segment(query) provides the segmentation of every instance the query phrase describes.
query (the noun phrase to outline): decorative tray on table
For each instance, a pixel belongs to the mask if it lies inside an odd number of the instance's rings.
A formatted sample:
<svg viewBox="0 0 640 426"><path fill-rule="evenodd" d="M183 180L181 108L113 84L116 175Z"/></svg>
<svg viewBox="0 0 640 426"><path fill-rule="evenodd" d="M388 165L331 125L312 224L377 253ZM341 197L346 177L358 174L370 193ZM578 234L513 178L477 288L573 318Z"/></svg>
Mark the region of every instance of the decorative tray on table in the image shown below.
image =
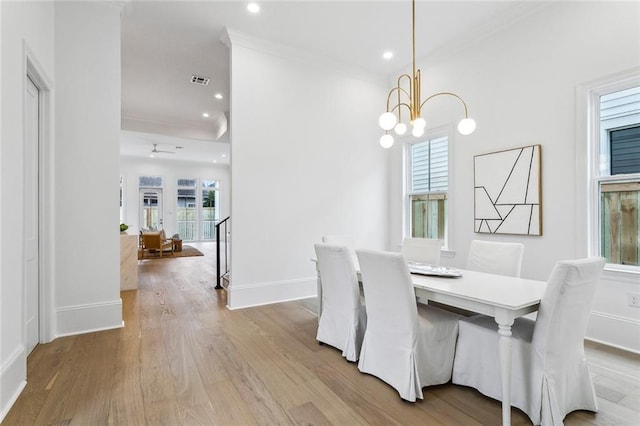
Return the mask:
<svg viewBox="0 0 640 426"><path fill-rule="evenodd" d="M449 277L453 278L463 276L460 270L451 267L441 266L408 261L409 271L414 274L427 275L437 276L444 277Z"/></svg>

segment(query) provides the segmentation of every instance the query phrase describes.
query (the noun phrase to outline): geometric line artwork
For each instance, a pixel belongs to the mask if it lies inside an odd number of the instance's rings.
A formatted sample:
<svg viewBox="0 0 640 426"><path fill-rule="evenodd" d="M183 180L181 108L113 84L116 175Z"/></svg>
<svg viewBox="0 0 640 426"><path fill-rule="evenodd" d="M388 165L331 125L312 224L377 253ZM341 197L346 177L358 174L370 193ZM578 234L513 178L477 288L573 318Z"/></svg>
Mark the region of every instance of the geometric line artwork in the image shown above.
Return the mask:
<svg viewBox="0 0 640 426"><path fill-rule="evenodd" d="M541 198L541 145L533 145L492 153L474 156L474 231L479 233L534 235L542 235Z"/></svg>

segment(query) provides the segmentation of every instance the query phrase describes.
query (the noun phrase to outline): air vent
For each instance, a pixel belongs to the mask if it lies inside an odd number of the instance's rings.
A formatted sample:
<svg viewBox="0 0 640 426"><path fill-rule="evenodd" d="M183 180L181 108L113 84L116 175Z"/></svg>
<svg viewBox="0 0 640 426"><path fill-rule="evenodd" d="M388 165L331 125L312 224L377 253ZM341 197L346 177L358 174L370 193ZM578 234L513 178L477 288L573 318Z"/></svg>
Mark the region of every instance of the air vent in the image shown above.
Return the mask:
<svg viewBox="0 0 640 426"><path fill-rule="evenodd" d="M191 81L192 83L206 86L207 85L209 84L210 80L210 78L201 76L193 75L192 74Z"/></svg>

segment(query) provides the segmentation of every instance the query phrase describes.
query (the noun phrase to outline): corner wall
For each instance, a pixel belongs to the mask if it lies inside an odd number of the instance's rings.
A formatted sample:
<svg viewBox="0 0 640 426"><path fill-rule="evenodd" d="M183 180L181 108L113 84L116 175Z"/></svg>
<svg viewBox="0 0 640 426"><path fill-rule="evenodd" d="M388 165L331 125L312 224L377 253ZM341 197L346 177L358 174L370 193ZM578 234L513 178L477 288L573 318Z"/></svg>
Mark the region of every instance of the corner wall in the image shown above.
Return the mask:
<svg viewBox="0 0 640 426"><path fill-rule="evenodd" d="M56 103L55 138L55 224L56 286L55 297L58 336L122 327L122 310L120 296L119 250L119 157L120 117L120 8L106 2L55 2Z"/></svg>
<svg viewBox="0 0 640 426"><path fill-rule="evenodd" d="M582 233L587 232L586 212L576 215L577 164L586 164L587 158L578 158L576 124L576 88L584 83L640 66L640 5L636 2L555 2L543 7L524 19L484 39L470 43L467 49L422 69L424 95L446 90L455 92L464 98L478 124L477 132L467 137L456 135L453 146L455 160L451 187L454 237L450 244L454 258L445 258L444 262L460 267L464 266L471 240L516 241L526 244L522 276L546 281L556 261L587 256L587 247L579 244ZM543 233L541 237L477 234L473 230L473 156L531 144L542 144L542 203ZM627 306L627 292L640 292L640 279L637 275L605 273L597 293L588 333L589 338L640 352L640 309ZM401 242L402 234L402 147L394 147L391 225L393 247ZM435 127L445 124L460 114L455 105L435 101L424 107L429 125ZM424 67L429 61L418 61Z"/></svg>
<svg viewBox="0 0 640 426"><path fill-rule="evenodd" d="M315 257L313 244L326 234L350 234L361 247L385 248L387 241L387 154L380 146L377 120L386 98L383 82L361 77L357 74L345 72L304 53L231 34L231 56L231 253L230 257L231 277L227 306L237 308L312 296L316 294L316 271L311 259Z"/></svg>

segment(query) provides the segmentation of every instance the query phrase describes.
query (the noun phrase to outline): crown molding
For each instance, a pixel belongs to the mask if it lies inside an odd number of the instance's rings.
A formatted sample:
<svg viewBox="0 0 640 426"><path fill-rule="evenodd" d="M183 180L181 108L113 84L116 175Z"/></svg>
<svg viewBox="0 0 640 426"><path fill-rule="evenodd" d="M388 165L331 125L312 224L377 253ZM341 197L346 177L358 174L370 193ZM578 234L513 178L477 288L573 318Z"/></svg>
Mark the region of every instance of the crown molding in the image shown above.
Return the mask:
<svg viewBox="0 0 640 426"><path fill-rule="evenodd" d="M387 84L387 78L386 74L373 73L358 67L349 65L339 61L334 60L325 56L264 39L259 38L243 33L225 27L219 39L224 44L231 50L236 46L254 50L283 58L288 60L323 69L385 87Z"/></svg>

